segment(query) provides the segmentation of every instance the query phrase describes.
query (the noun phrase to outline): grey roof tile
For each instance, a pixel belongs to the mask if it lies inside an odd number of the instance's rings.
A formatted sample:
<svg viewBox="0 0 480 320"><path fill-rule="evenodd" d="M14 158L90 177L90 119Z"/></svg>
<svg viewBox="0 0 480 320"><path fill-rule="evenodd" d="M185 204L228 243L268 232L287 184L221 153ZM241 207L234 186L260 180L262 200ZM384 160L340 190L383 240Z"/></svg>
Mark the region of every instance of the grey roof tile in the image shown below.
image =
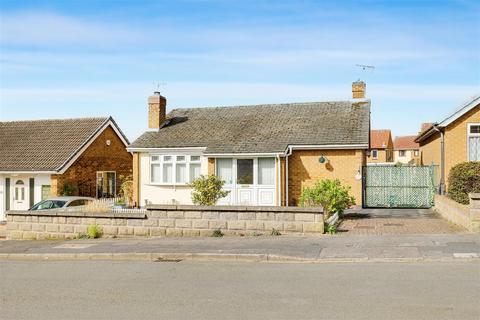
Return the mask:
<svg viewBox="0 0 480 320"><path fill-rule="evenodd" d="M370 110L370 100L365 100L353 101L315 102L227 107L174 109L167 116L168 120L160 130L146 132L130 145L131 148L206 147L206 153L259 153L282 152L290 145L369 144Z"/></svg>

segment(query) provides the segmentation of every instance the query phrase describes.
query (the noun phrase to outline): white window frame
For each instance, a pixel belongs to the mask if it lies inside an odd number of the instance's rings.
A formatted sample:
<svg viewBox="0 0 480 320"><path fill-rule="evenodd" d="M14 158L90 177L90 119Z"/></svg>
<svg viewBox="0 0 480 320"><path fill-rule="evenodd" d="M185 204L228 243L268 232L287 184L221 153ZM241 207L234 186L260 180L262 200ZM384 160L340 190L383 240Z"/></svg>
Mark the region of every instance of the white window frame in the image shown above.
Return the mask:
<svg viewBox="0 0 480 320"><path fill-rule="evenodd" d="M470 137L480 137L480 133L471 133L471 127L474 126L480 126L480 123L468 123L467 126L467 160L469 161L473 161L470 157Z"/></svg>
<svg viewBox="0 0 480 320"><path fill-rule="evenodd" d="M378 158L378 151L377 149L373 149L371 153L372 154L372 158L373 160L377 160Z"/></svg>
<svg viewBox="0 0 480 320"><path fill-rule="evenodd" d="M202 156L194 154L168 153L170 154L149 154L149 184L153 185L170 186L188 186L192 182L190 178L190 168L191 164L196 164L200 165L200 171L201 173L202 161ZM186 164L186 181L181 183L177 182L176 169L177 164ZM164 182L163 179L164 163L172 164L172 182ZM152 164L159 164L160 168L160 181L152 181ZM185 157L185 161L177 160L177 157L181 157ZM165 161L165 157L171 157L171 161ZM198 160L192 160L192 157L198 157ZM153 157L158 157L158 160L152 160Z"/></svg>
<svg viewBox="0 0 480 320"><path fill-rule="evenodd" d="M406 154L406 150L399 150L399 157L404 158L402 157L406 157L407 153Z"/></svg>

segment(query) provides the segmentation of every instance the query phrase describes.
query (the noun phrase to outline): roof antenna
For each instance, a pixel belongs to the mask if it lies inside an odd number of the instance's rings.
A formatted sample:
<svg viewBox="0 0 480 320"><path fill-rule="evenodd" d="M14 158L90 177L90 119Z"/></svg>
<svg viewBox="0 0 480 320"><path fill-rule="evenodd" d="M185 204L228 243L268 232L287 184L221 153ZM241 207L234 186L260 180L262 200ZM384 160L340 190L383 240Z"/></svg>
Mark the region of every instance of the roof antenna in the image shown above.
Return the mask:
<svg viewBox="0 0 480 320"><path fill-rule="evenodd" d="M168 84L165 82L153 82L154 89L154 93L159 94L160 94L160 88L161 86L165 86Z"/></svg>
<svg viewBox="0 0 480 320"><path fill-rule="evenodd" d="M355 66L361 68L363 69L361 70L367 71L365 70L369 70L373 72L375 68L375 66L371 65L356 64Z"/></svg>

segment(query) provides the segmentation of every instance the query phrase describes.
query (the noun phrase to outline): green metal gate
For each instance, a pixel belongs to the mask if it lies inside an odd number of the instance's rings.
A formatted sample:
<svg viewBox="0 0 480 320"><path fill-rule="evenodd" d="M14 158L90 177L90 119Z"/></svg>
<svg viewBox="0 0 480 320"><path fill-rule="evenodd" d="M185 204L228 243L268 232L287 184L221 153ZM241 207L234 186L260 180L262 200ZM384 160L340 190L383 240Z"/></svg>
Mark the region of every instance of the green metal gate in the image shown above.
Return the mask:
<svg viewBox="0 0 480 320"><path fill-rule="evenodd" d="M437 186L437 166L365 166L363 172L363 178L364 190L363 194L364 200L364 205L368 207L397 208L430 208L433 204L433 199Z"/></svg>

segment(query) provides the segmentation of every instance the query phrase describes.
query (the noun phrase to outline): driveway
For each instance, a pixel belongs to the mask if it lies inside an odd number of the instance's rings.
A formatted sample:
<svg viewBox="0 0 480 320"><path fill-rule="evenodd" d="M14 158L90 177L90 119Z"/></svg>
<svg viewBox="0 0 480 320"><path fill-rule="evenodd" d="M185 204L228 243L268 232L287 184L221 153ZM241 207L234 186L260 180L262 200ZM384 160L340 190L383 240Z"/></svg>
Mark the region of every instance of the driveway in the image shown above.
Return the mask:
<svg viewBox="0 0 480 320"><path fill-rule="evenodd" d="M463 233L468 232L463 228L453 224L443 219L431 209L411 209L367 208L365 209L355 209L347 211L343 220L338 228L339 234L350 235L372 235L395 234L440 234Z"/></svg>

